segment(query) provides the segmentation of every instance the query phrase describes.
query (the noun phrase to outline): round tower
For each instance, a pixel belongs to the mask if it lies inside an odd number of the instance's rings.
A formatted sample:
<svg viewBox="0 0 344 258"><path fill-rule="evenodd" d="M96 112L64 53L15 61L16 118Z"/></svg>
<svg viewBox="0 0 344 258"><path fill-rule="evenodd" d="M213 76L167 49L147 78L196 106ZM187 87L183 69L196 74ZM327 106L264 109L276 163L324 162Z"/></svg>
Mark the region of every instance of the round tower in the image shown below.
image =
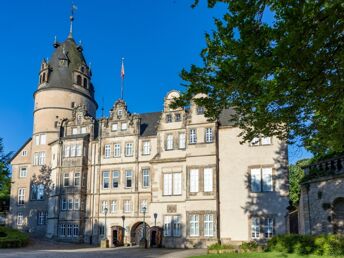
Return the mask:
<svg viewBox="0 0 344 258"><path fill-rule="evenodd" d="M91 71L87 64L83 55L83 47L75 42L70 31L68 38L61 44L55 40L54 45L55 50L52 55L49 61L43 60L40 68L38 88L34 94L34 103L33 142L33 153L38 153L46 156L45 164L49 164L50 156L50 152L47 144L55 140L59 137L59 122L63 119L68 118L72 118L72 114L73 108L80 105L85 106L88 114L94 117L96 116L97 104L94 98L94 88L91 79ZM45 154L40 153L45 151Z"/></svg>

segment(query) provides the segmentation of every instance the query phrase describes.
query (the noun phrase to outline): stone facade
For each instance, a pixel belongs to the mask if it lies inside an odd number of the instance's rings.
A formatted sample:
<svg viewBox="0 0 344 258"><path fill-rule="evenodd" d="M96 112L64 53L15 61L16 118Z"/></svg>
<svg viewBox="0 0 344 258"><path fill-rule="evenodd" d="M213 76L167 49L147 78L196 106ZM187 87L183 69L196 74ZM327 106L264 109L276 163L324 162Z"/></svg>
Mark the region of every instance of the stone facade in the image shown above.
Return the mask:
<svg viewBox="0 0 344 258"><path fill-rule="evenodd" d="M218 121L212 122L205 117L203 108L191 103L190 108L170 109L169 104L179 95L179 91L170 91L165 97L163 110L159 112L136 114L130 113L124 100L120 99L115 102L108 117L96 118L97 105L94 99L94 90L91 80L91 72L84 59L81 46L76 45L73 38L69 37L64 43L54 43L56 49L49 62L43 61L41 69L38 88L35 94L34 125L33 135L16 154L12 160L12 177L11 202L9 222L12 226L39 235L64 241L98 244L103 237L109 239L111 246L141 243L145 234L147 244L151 246L182 247L201 247L218 241L229 242L247 241L254 239L263 241L275 234L286 233L285 218L288 204L287 177L287 146L282 142L272 137L262 137L250 143L240 144L239 129L231 125L230 118L233 110L224 110ZM32 177L39 174L43 163L51 170L49 191L42 192L41 184L32 184Z"/></svg>
<svg viewBox="0 0 344 258"><path fill-rule="evenodd" d="M302 234L319 234L340 233L344 233L344 157L342 156L331 159L322 161L316 164L313 164L305 168L306 177L313 173L317 173L321 172L322 176L311 178L302 184L301 189L301 194L299 208L299 232Z"/></svg>

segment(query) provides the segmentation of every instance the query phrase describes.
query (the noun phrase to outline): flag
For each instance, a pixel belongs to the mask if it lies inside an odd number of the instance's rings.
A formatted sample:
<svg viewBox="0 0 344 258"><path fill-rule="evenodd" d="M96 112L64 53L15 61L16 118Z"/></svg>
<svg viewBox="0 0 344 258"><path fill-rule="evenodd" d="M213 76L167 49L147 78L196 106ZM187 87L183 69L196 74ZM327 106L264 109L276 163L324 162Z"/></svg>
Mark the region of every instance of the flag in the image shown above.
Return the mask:
<svg viewBox="0 0 344 258"><path fill-rule="evenodd" d="M122 58L121 74L122 80L123 80L125 75L124 64L124 58Z"/></svg>

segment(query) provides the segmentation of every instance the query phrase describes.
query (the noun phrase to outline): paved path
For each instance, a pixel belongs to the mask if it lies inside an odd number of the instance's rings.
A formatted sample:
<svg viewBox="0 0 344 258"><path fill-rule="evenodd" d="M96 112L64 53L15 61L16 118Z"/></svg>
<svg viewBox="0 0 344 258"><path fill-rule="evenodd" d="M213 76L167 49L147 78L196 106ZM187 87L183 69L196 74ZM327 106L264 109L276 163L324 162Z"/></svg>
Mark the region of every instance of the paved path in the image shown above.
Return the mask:
<svg viewBox="0 0 344 258"><path fill-rule="evenodd" d="M59 243L48 241L37 241L24 248L4 249L0 249L0 258L21 258L19 257L27 258L78 258L94 258L99 257L104 258L108 257L133 258L153 258L157 257L166 258L184 258L196 255L206 254L205 249L172 249L158 248L144 249L136 247L125 247L104 249L92 247L85 245L79 245L63 243Z"/></svg>

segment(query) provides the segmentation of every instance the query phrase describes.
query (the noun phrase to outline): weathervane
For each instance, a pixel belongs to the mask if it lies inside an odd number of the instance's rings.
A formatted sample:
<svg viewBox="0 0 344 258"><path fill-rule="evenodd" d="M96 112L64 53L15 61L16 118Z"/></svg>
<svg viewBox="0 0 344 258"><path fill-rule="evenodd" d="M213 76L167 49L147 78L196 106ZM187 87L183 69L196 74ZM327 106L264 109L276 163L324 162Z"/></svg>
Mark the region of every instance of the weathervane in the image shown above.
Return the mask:
<svg viewBox="0 0 344 258"><path fill-rule="evenodd" d="M74 13L77 9L77 7L73 2L71 8L70 23L70 31L68 37L68 38L72 38L73 26L74 17Z"/></svg>

